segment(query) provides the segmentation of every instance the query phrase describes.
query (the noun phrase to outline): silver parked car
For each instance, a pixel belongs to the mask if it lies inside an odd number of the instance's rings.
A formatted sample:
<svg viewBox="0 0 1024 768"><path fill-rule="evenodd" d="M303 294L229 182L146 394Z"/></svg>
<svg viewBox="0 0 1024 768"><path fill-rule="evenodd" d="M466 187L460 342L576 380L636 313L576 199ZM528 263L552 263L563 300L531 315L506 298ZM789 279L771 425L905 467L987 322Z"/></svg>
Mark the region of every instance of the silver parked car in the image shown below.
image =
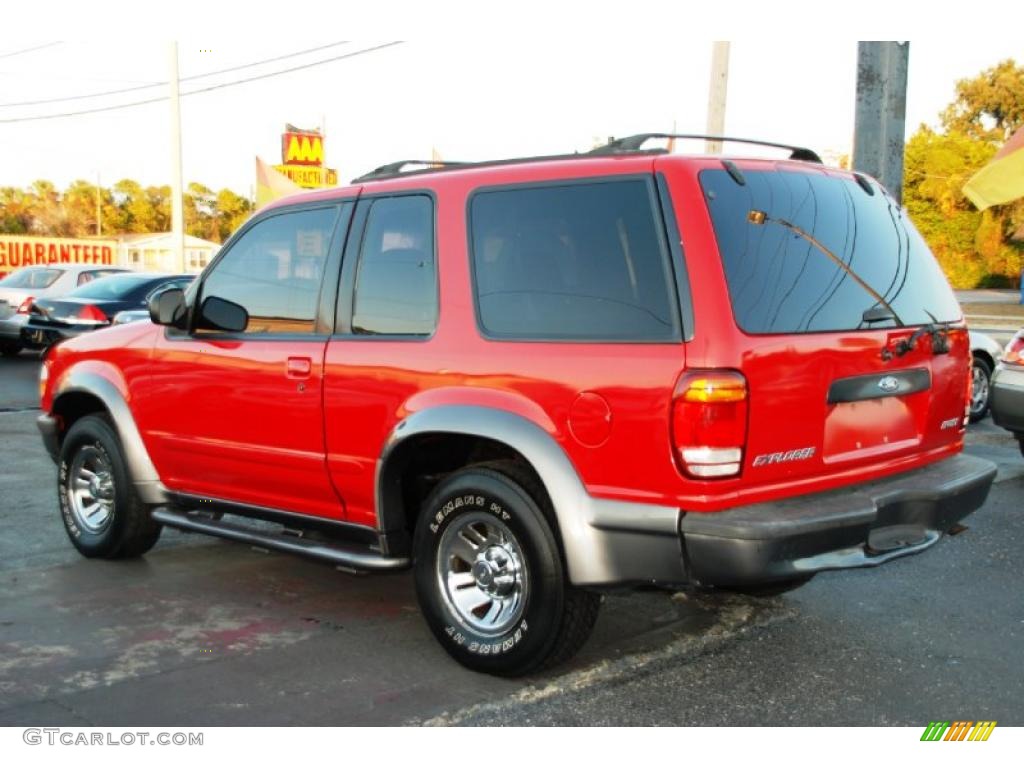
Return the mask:
<svg viewBox="0 0 1024 768"><path fill-rule="evenodd" d="M990 409L991 391L991 377L1003 350L1002 346L992 338L980 332L970 331L970 343L972 354L972 393L969 417L971 423L977 422L984 418Z"/></svg>
<svg viewBox="0 0 1024 768"><path fill-rule="evenodd" d="M1003 351L992 378L992 394L991 405L993 420L996 424L1012 432L1020 444L1022 455L1024 455L1024 330L1020 330L1007 345Z"/></svg>
<svg viewBox="0 0 1024 768"><path fill-rule="evenodd" d="M17 355L22 350L21 333L28 319L31 305L35 299L61 296L97 278L129 270L121 268L97 265L73 264L55 264L44 266L30 266L17 270L0 281L0 354L7 356Z"/></svg>

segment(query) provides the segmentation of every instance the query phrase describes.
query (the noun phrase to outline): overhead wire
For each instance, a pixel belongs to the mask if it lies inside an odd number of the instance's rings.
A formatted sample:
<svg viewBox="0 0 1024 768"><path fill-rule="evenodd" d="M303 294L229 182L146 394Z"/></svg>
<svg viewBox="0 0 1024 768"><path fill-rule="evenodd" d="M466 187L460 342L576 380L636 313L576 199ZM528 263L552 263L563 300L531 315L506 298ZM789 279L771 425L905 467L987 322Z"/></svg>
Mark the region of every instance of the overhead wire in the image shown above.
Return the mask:
<svg viewBox="0 0 1024 768"><path fill-rule="evenodd" d="M78 95L0 104L0 108L37 105L83 100L138 91L168 85L168 81L158 81L129 87ZM348 44L351 41L341 41L335 43L286 54L254 62L190 76L179 78L179 82L187 82L263 65Z"/></svg>
<svg viewBox="0 0 1024 768"><path fill-rule="evenodd" d="M387 43L349 53L272 72L183 92L179 96L186 96L218 90L224 88L270 78L373 52L401 44L404 41L392 41ZM161 96L133 102L61 113L12 118L0 118L0 124L4 124L55 119L100 113L167 101L169 96Z"/></svg>
<svg viewBox="0 0 1024 768"><path fill-rule="evenodd" d="M0 59L7 58L32 52L59 45L62 41L56 41L28 48L6 53L0 54Z"/></svg>

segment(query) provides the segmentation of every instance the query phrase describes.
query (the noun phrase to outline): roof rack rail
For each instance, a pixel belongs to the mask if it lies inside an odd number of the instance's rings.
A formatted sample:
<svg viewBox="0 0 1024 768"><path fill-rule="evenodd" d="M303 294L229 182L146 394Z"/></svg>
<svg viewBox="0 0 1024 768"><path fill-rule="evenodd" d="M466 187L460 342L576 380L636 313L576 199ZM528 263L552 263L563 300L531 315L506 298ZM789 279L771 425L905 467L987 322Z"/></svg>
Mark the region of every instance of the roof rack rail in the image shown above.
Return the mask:
<svg viewBox="0 0 1024 768"><path fill-rule="evenodd" d="M819 154L807 148L778 143L733 137L701 135L696 134L646 133L611 140L606 144L591 150L589 154L595 154L599 155L635 152L640 151L644 143L652 139L692 139L712 141L740 143L784 149L791 151L789 159L823 164Z"/></svg>
<svg viewBox="0 0 1024 768"><path fill-rule="evenodd" d="M426 166L425 170L453 167L461 167L473 165L474 163L468 162L430 160L402 160L381 166L357 178L353 179L351 183L358 183L385 177L390 177L401 175L406 165Z"/></svg>

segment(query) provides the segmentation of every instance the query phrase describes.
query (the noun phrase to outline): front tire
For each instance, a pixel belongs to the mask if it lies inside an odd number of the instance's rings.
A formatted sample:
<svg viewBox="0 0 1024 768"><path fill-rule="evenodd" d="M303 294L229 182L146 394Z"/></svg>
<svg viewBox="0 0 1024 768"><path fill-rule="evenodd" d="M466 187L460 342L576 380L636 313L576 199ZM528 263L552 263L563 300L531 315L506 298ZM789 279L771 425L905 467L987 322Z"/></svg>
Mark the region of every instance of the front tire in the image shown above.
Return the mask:
<svg viewBox="0 0 1024 768"><path fill-rule="evenodd" d="M975 423L983 419L989 411L990 403L992 366L982 356L974 355L972 359L972 392L970 405L969 418L970 423Z"/></svg>
<svg viewBox="0 0 1024 768"><path fill-rule="evenodd" d="M446 651L467 668L503 676L517 676L565 661L584 644L596 620L601 597L569 585L557 541L543 509L544 493L512 464L463 468L442 481L426 501L414 536L414 577L420 606L430 628Z"/></svg>
<svg viewBox="0 0 1024 768"><path fill-rule="evenodd" d="M60 507L65 529L72 543L83 556L93 558L118 559L139 556L154 547L163 527L151 518L149 509L137 496L125 462L119 438L107 416L94 414L79 419L72 425L62 443L59 460L58 489Z"/></svg>

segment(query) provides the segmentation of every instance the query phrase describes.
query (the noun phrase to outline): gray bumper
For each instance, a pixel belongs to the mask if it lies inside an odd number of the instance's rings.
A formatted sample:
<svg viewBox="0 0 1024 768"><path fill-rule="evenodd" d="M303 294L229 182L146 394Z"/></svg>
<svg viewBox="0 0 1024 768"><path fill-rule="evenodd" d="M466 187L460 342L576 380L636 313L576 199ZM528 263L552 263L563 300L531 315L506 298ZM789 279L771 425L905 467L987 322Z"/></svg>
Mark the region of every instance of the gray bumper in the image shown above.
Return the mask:
<svg viewBox="0 0 1024 768"><path fill-rule="evenodd" d="M1013 368L1000 364L992 376L991 387L991 399L990 404L993 421L999 426L1011 431L1020 436L1024 437L1024 368L1019 369Z"/></svg>
<svg viewBox="0 0 1024 768"><path fill-rule="evenodd" d="M0 321L0 339L7 341L21 341L21 330L26 326L26 324L29 316L22 314L15 314Z"/></svg>
<svg viewBox="0 0 1024 768"><path fill-rule="evenodd" d="M778 502L744 506L717 513L683 515L680 526L688 573L693 580L705 585L738 586L780 581L824 570L872 566L928 548L959 521L983 505L996 474L994 463L964 454L912 471L865 484Z"/></svg>

